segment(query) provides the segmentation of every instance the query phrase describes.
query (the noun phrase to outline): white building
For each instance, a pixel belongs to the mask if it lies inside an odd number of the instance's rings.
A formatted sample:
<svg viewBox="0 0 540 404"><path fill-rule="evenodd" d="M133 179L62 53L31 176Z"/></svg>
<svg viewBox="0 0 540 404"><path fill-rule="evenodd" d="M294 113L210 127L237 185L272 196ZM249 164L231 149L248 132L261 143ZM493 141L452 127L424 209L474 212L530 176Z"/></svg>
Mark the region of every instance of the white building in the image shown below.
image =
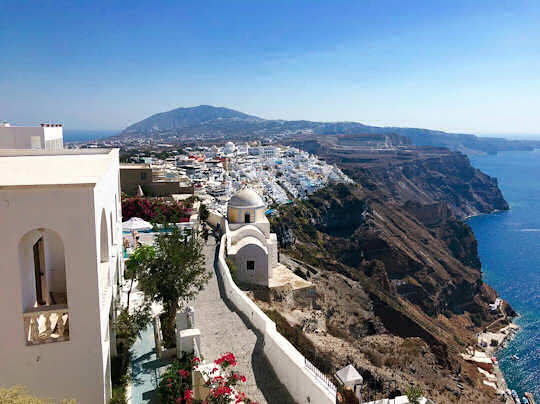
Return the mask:
<svg viewBox="0 0 540 404"><path fill-rule="evenodd" d="M32 394L53 399L72 398L83 404L105 403L111 395L110 356L115 354L115 338L112 326L115 316L114 302L123 269L118 150L85 150L44 151L28 150L0 150L0 316L2 323L0 335L0 386L24 385Z"/></svg>
<svg viewBox="0 0 540 404"><path fill-rule="evenodd" d="M22 127L12 126L7 123L0 123L0 149L38 149L50 151L63 149L63 132L61 124L41 124L40 127Z"/></svg>
<svg viewBox="0 0 540 404"><path fill-rule="evenodd" d="M236 263L238 279L243 282L269 286L274 273L274 269L278 264L278 249L276 233L270 233L270 224L265 215L266 207L260 196L250 189L243 189L231 197L228 203L227 215L228 219L227 253Z"/></svg>

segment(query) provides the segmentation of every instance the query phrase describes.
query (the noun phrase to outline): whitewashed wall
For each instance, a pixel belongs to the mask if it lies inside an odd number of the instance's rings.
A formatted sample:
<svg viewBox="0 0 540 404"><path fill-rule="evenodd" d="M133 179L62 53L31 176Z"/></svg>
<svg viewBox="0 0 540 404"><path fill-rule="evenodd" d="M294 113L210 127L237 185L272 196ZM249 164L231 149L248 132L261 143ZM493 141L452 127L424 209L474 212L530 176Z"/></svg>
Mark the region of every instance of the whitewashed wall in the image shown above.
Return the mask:
<svg viewBox="0 0 540 404"><path fill-rule="evenodd" d="M305 367L305 358L293 345L276 330L276 324L250 299L237 287L232 278L225 260L225 246L228 238L224 235L220 243L218 267L222 279L225 292L229 300L248 318L252 325L264 335L264 351L278 378L298 404L308 403L313 404L327 404L336 402L336 395L327 388L324 383Z"/></svg>

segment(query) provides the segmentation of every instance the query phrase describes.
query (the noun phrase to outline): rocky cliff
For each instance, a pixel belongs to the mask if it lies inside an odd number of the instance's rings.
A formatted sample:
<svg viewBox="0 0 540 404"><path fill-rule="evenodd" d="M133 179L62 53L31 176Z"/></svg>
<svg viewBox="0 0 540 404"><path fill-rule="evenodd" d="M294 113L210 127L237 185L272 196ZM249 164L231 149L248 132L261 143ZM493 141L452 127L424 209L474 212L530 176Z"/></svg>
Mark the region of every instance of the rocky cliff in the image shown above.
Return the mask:
<svg viewBox="0 0 540 404"><path fill-rule="evenodd" d="M403 392L411 382L421 387L437 402L495 402L494 392L481 383L476 369L461 361L458 354L474 341L475 332L499 316L489 310L488 304L496 297L496 293L483 282L474 234L469 226L461 220L464 216L508 208L495 180L474 169L464 155L446 151L420 150L401 159L390 158L384 153L377 158L361 156L355 153L342 161L322 148L319 154L337 163L357 181L355 185L336 184L320 191L308 199L280 209L280 216L271 222L284 252L320 271L315 275L307 269L302 275L314 283L317 293L310 302L298 301L289 308L286 303L274 302L271 307L279 311L289 326L300 327L317 349L317 355L329 367L338 367L353 362L368 381L367 392L389 394L392 386Z"/></svg>

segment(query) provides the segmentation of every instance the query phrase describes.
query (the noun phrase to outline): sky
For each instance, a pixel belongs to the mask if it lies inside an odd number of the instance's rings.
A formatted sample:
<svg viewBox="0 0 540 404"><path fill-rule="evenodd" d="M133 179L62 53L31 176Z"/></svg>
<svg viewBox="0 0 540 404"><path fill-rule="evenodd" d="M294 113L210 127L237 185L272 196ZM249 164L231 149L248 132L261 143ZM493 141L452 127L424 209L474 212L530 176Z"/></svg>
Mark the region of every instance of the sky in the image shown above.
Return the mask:
<svg viewBox="0 0 540 404"><path fill-rule="evenodd" d="M87 1L0 0L0 119L19 125L46 122L63 122L66 129L121 129L154 113L203 104L227 107L269 119L304 119L322 121L356 121L371 125L418 127L468 133L528 135L540 133L540 0L486 1L437 0L415 1L364 0L328 1L263 0Z"/></svg>

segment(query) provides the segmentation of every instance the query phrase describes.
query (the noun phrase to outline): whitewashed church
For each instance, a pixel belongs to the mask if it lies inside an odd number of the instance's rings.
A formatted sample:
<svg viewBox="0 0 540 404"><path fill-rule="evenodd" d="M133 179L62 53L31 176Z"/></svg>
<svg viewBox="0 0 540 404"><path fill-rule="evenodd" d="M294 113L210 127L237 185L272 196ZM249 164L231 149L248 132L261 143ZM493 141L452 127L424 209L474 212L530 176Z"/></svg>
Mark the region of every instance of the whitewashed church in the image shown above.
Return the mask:
<svg viewBox="0 0 540 404"><path fill-rule="evenodd" d="M267 286L271 286L271 281L278 266L278 247L276 233L270 233L270 224L265 214L266 208L262 199L255 191L246 188L233 195L228 203L227 212L228 222L227 251L228 255L234 262L237 268L238 279L243 282Z"/></svg>

